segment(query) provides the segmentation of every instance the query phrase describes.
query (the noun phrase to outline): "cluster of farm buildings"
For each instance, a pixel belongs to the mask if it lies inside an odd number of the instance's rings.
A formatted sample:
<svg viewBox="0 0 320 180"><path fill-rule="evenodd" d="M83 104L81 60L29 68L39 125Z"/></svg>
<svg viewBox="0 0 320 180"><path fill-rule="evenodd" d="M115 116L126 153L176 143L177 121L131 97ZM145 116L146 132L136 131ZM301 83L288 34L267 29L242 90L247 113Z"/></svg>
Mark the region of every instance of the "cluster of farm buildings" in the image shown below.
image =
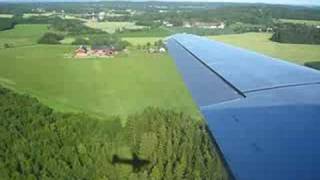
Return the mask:
<svg viewBox="0 0 320 180"><path fill-rule="evenodd" d="M74 57L77 58L95 57L112 57L118 53L115 48L107 46L93 46L90 48L86 46L82 45L74 51Z"/></svg>

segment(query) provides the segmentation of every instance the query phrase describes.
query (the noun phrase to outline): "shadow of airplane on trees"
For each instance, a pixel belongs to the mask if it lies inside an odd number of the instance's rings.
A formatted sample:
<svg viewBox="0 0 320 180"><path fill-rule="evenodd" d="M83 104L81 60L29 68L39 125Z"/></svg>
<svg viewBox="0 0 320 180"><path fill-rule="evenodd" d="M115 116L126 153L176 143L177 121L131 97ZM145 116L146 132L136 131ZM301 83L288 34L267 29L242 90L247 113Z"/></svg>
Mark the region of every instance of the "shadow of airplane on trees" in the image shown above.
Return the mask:
<svg viewBox="0 0 320 180"><path fill-rule="evenodd" d="M132 155L132 159L124 158L120 158L117 154L113 155L112 162L113 165L118 164L122 164L131 165L133 170L133 172L137 173L138 172L143 168L141 167L143 167L149 164L150 162L150 161L142 159L140 159L134 152Z"/></svg>

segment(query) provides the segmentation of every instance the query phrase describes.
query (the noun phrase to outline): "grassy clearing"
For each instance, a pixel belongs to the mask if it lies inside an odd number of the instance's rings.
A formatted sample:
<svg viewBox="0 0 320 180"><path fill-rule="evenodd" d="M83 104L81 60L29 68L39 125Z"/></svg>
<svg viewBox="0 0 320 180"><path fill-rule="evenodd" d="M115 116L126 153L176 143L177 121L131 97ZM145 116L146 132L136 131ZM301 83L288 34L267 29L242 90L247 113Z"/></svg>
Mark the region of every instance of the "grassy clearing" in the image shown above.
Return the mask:
<svg viewBox="0 0 320 180"><path fill-rule="evenodd" d="M122 39L125 40L129 42L131 44L135 46L138 45L146 45L149 41L152 44L157 41L159 40L163 40L163 38L157 37L126 37Z"/></svg>
<svg viewBox="0 0 320 180"><path fill-rule="evenodd" d="M11 14L0 14L0 18L12 18L14 16Z"/></svg>
<svg viewBox="0 0 320 180"><path fill-rule="evenodd" d="M166 37L173 34L173 33L168 30L164 28L153 28L151 29L139 31L129 32L128 31L117 34L122 37Z"/></svg>
<svg viewBox="0 0 320 180"><path fill-rule="evenodd" d="M304 20L288 19L279 19L280 22L285 23L289 23L300 24L304 24L308 25L312 26L310 25L316 25L314 26L319 25L320 25L320 21L312 20Z"/></svg>
<svg viewBox="0 0 320 180"><path fill-rule="evenodd" d="M125 28L126 29L141 29L146 27L144 26L138 26L134 24L136 23L130 22L100 22L92 21L88 21L84 24L87 26L93 28L102 30L109 33L114 33L117 29L121 29Z"/></svg>
<svg viewBox="0 0 320 180"><path fill-rule="evenodd" d="M115 115L125 116L140 111L146 107L151 106L177 110L186 112L193 115L198 113L173 63L167 54L146 54L140 51L131 50L129 55L124 54L112 59L98 59L76 60L69 58L65 58L67 54L73 51L75 47L71 46L57 45L38 45L25 47L0 50L0 83L10 88L36 96L44 103L60 111L64 111L85 112L96 116Z"/></svg>
<svg viewBox="0 0 320 180"><path fill-rule="evenodd" d="M266 33L244 33L246 34L228 35L214 36L210 36L210 38L230 44L261 53L269 56L286 60L299 64L303 64L307 62L316 61L320 61L320 45L313 45L291 44L283 44L274 42L269 40L272 34Z"/></svg>
<svg viewBox="0 0 320 180"><path fill-rule="evenodd" d="M55 14L50 12L49 12L47 13L25 13L23 14L23 18L37 17L42 16L50 16Z"/></svg>
<svg viewBox="0 0 320 180"><path fill-rule="evenodd" d="M64 39L60 41L62 44L72 44L72 42L76 39L73 37L65 37Z"/></svg>
<svg viewBox="0 0 320 180"><path fill-rule="evenodd" d="M37 40L42 36L42 34L48 31L47 25L32 25L28 24L26 25L22 24L20 25L16 25L14 29L5 31L0 31L0 49L3 48L6 43L11 45L15 47L30 45L36 44Z"/></svg>

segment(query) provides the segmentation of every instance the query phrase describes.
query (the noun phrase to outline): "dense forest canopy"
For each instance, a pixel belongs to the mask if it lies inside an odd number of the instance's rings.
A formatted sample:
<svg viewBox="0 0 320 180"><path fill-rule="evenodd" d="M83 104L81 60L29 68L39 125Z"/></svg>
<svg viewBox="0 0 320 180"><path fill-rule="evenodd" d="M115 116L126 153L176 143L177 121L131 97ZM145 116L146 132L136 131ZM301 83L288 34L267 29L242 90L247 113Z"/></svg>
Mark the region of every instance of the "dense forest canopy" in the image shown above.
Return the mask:
<svg viewBox="0 0 320 180"><path fill-rule="evenodd" d="M271 39L271 40L282 43L307 44L320 44L320 29L313 26L309 26L304 24L294 24L286 23L284 24L279 24L274 33Z"/></svg>
<svg viewBox="0 0 320 180"><path fill-rule="evenodd" d="M226 179L226 175L218 156L212 145L203 122L189 117L181 113L150 108L140 113L128 117L126 126L121 125L119 117L108 117L104 119L96 119L83 114L72 114L58 113L40 103L35 99L25 95L20 95L4 88L0 88L0 176L5 179L124 179L205 179ZM132 159L132 153L149 163L134 172L129 165L113 163L114 157Z"/></svg>
<svg viewBox="0 0 320 180"><path fill-rule="evenodd" d="M15 25L15 23L12 19L8 18L0 18L0 31L12 29Z"/></svg>
<svg viewBox="0 0 320 180"><path fill-rule="evenodd" d="M50 32L48 32L44 34L38 41L39 44L60 44L60 41L65 38L64 37L62 34L61 34Z"/></svg>

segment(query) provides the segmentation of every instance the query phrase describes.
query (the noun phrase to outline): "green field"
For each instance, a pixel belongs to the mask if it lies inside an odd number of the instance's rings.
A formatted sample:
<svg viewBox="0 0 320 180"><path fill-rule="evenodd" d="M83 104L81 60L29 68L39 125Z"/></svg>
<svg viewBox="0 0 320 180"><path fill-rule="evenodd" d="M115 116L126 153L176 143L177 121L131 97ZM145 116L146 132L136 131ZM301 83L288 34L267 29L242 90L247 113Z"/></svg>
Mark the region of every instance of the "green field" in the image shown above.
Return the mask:
<svg viewBox="0 0 320 180"><path fill-rule="evenodd" d="M117 29L124 29L122 28L129 29L142 29L147 27L141 26L134 25L136 24L132 22L100 22L92 21L88 21L84 24L87 26L95 29L99 29L106 32L110 33L114 33Z"/></svg>
<svg viewBox="0 0 320 180"><path fill-rule="evenodd" d="M165 38L155 37L126 37L122 39L125 40L129 42L131 44L135 46L138 45L146 45L148 42L152 44L157 41L162 40Z"/></svg>
<svg viewBox="0 0 320 180"><path fill-rule="evenodd" d="M320 45L313 45L291 44L283 44L274 42L269 40L272 34L268 33L244 33L246 34L227 35L215 36L211 36L210 38L223 42L251 50L276 58L287 60L295 63L302 64L309 62L316 61L320 61Z"/></svg>
<svg viewBox="0 0 320 180"><path fill-rule="evenodd" d="M298 24L302 24L311 25L309 26L313 25L315 26L320 25L320 21L312 20L304 20L288 19L279 19L278 21L282 22L283 23L291 23Z"/></svg>
<svg viewBox="0 0 320 180"><path fill-rule="evenodd" d="M4 49L0 50L0 83L15 90L33 95L37 97L43 102L60 111L80 111L99 116L110 115L119 115L124 116L140 111L146 107L152 106L188 112L193 115L197 113L193 103L173 63L167 54L145 54L143 51L131 50L127 54L123 54L111 59L86 59L76 60L69 57L75 48L74 46L64 45L35 45L16 48ZM22 31L21 27L32 27L32 25L27 26L19 26L16 29L6 32L5 38L12 39L7 34L12 34L20 35ZM38 29L37 32L42 31L44 26L33 25L33 28ZM34 43L33 39L37 39L35 34L32 38L28 39L30 44Z"/></svg>
<svg viewBox="0 0 320 180"><path fill-rule="evenodd" d="M14 29L10 30L2 31L0 31L0 49L2 49L4 44L9 44L15 47L18 47L23 46L36 44L37 41L41 35L47 31L48 31L47 25L16 25Z"/></svg>
<svg viewBox="0 0 320 180"><path fill-rule="evenodd" d="M14 16L11 14L0 14L0 18L12 18Z"/></svg>
<svg viewBox="0 0 320 180"><path fill-rule="evenodd" d="M46 16L44 17L54 15L54 13L49 12L47 13L25 13L23 14L23 18L37 17L42 16Z"/></svg>
<svg viewBox="0 0 320 180"><path fill-rule="evenodd" d="M159 27L161 28L153 28L146 30L139 31L135 31L131 32L127 31L119 33L118 35L122 37L154 37L161 37L163 38L172 35L172 32L168 31L167 29L163 28Z"/></svg>

